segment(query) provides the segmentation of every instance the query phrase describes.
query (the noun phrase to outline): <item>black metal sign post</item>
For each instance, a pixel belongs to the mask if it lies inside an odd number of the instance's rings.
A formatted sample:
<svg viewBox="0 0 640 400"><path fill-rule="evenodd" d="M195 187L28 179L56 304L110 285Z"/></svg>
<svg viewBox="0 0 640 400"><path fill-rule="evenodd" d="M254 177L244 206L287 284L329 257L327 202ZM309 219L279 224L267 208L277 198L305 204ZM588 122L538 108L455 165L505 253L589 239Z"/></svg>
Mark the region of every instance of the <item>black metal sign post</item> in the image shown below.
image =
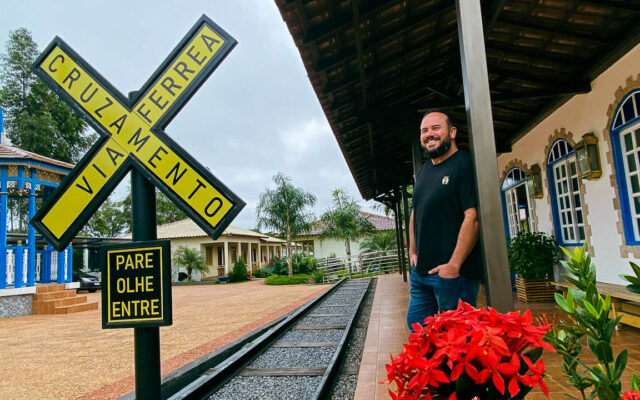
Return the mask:
<svg viewBox="0 0 640 400"><path fill-rule="evenodd" d="M160 399L161 377L160 342L158 327L135 327L134 333L135 379L135 385L136 399ZM156 239L156 214L155 187L144 176L136 171L132 171L131 177L132 191L132 236L134 241L152 240Z"/></svg>
<svg viewBox="0 0 640 400"><path fill-rule="evenodd" d="M203 15L138 92L125 97L58 37L54 39L32 66L33 71L76 112L82 116L100 135L99 139L41 207L30 222L57 250L64 249L128 172L132 174L133 244L115 249L111 246L104 249L104 268L114 272L115 281L105 283L103 276L103 328L134 327L135 348L136 399L160 399L160 357L159 326L171 325L169 245L161 242L139 243L156 239L155 186L164 193L215 241L246 204L164 133L164 128L236 45L236 40L207 17ZM109 291L114 283L113 297L105 298L105 290ZM118 269L118 260L125 263L123 269Z"/></svg>

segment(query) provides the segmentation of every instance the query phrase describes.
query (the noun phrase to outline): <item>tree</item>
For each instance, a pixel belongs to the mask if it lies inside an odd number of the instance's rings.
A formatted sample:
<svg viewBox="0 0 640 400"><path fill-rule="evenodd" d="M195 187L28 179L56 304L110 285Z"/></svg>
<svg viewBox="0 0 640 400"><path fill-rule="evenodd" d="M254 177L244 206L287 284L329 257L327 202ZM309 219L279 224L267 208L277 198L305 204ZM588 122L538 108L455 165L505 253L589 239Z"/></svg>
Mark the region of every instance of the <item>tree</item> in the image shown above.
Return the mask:
<svg viewBox="0 0 640 400"><path fill-rule="evenodd" d="M171 200L156 188L156 221L157 225L161 225L182 220L187 218L186 214L179 209L172 200ZM127 189L127 194L124 199L119 202L119 206L123 211L123 212L126 217L128 226L132 227L131 196L131 189L130 185Z"/></svg>
<svg viewBox="0 0 640 400"><path fill-rule="evenodd" d="M173 264L178 267L182 267L187 269L188 280L191 280L193 270L203 273L209 272L209 267L206 263L205 257L202 252L193 249L189 247L179 246L174 254L173 260Z"/></svg>
<svg viewBox="0 0 640 400"><path fill-rule="evenodd" d="M87 236L108 237L116 237L130 230L129 218L123 210L119 202L107 198L107 199L90 219L87 224L83 229L82 234Z"/></svg>
<svg viewBox="0 0 640 400"><path fill-rule="evenodd" d="M363 240L360 245L361 249L365 252L374 252L394 249L397 245L396 240L396 234L394 230L390 230L386 231L378 231L370 235L366 236Z"/></svg>
<svg viewBox="0 0 640 400"><path fill-rule="evenodd" d="M320 221L322 228L319 238L332 238L344 240L346 252L349 259L348 265L350 277L351 275L351 250L350 248L351 242L359 239L375 231L373 224L365 217L360 212L360 207L358 203L350 197L344 189L339 188L334 190L332 196L333 206L328 209L321 217Z"/></svg>
<svg viewBox="0 0 640 400"><path fill-rule="evenodd" d="M288 258L288 276L293 276L291 244L291 238L309 230L313 219L313 215L306 211L307 207L312 207L316 203L316 198L313 194L306 192L300 187L295 187L292 183L291 179L282 173L279 173L272 178L277 187L273 189L268 188L260 195L257 208L257 229L265 228L272 229L277 232L279 237L283 238L286 242Z"/></svg>
<svg viewBox="0 0 640 400"><path fill-rule="evenodd" d="M37 45L26 28L19 28L11 33L6 45L6 53L0 57L0 102L4 107L6 118L5 124L7 136L14 145L28 151L67 162L77 162L95 140L95 134L83 134L87 126L82 118L75 113L39 79L32 74L30 68L38 55Z"/></svg>

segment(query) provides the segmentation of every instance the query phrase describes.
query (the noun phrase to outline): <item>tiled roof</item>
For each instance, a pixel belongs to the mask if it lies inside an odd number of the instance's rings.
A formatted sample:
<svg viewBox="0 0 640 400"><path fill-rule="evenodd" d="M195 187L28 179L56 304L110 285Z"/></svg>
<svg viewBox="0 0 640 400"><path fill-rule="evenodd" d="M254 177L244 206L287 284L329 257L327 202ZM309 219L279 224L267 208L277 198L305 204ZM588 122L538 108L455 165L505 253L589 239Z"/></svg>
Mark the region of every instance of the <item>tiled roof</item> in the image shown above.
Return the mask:
<svg viewBox="0 0 640 400"><path fill-rule="evenodd" d="M157 227L157 239L163 239L191 238L204 237L208 236L192 219L185 219L183 220L162 225ZM228 236L232 235L237 236L254 237L259 238L265 242L276 243L283 242L282 240L263 234L255 232L250 230L232 226L228 226L222 234ZM122 237L130 238L132 234L127 234Z"/></svg>
<svg viewBox="0 0 640 400"><path fill-rule="evenodd" d="M362 211L358 212L366 218L373 224L374 228L378 231L384 231L391 230L395 229L395 222L394 218L389 217L381 215L374 214ZM320 220L316 220L318 221L313 222L311 231L309 234L310 236L319 235L322 230L322 226Z"/></svg>
<svg viewBox="0 0 640 400"><path fill-rule="evenodd" d="M45 163L64 168L71 169L75 166L69 163L64 162L51 158L47 157L15 147L4 144L0 144L0 163L2 159L19 159L32 160Z"/></svg>

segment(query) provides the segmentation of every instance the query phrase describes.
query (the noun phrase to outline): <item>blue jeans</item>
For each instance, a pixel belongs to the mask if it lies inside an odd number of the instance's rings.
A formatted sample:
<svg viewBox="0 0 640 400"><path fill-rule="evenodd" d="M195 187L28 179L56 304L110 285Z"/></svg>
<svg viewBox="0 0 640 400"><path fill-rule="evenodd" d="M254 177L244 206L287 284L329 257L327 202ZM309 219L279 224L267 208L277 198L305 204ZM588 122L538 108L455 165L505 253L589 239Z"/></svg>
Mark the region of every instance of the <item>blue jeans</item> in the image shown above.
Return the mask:
<svg viewBox="0 0 640 400"><path fill-rule="evenodd" d="M424 320L429 316L435 315L439 311L444 311L457 308L458 300L461 299L475 307L480 281L478 280L470 280L460 276L450 279L442 278L437 274L422 276L412 269L411 275L410 294L410 300L407 315L407 322L410 332L413 332L411 324L415 323L424 324Z"/></svg>

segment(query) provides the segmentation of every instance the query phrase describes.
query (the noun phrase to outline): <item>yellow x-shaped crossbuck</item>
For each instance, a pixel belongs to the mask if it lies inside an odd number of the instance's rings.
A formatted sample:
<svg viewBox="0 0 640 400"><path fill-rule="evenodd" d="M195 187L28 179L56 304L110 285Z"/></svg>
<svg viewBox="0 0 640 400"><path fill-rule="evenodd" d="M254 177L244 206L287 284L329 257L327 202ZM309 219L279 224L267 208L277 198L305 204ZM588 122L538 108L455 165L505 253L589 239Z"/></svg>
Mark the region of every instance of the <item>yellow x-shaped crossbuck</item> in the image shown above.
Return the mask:
<svg viewBox="0 0 640 400"><path fill-rule="evenodd" d="M235 45L236 41L204 15L167 58L141 90L129 99L124 97L57 36L33 65L34 72L41 78L77 112L81 114L102 136L36 214L31 222L57 249L62 249L72 239L131 168L136 168L150 179L213 238L217 238L244 206L243 202L164 133L163 129Z"/></svg>

